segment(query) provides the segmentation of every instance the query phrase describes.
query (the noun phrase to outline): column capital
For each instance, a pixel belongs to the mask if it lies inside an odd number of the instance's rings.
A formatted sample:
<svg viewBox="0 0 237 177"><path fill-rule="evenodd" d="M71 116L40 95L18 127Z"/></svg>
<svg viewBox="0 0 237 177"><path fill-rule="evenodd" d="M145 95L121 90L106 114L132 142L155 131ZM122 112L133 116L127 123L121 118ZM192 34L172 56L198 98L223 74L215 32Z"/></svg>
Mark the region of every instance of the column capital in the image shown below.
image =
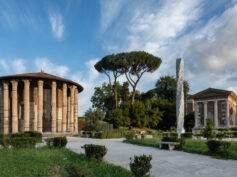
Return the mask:
<svg viewBox="0 0 237 177"><path fill-rule="evenodd" d="M38 80L38 86L43 86L44 81L42 80Z"/></svg>
<svg viewBox="0 0 237 177"><path fill-rule="evenodd" d="M24 84L26 84L30 83L30 80L28 79L23 79L22 82L23 80Z"/></svg>
<svg viewBox="0 0 237 177"><path fill-rule="evenodd" d="M54 86L55 86L57 85L56 81L52 81L52 83L50 83Z"/></svg>
<svg viewBox="0 0 237 177"><path fill-rule="evenodd" d="M3 83L3 89L8 89L9 83L5 81Z"/></svg>
<svg viewBox="0 0 237 177"><path fill-rule="evenodd" d="M12 89L15 90L17 90L18 82L17 80L12 80L10 81L12 85Z"/></svg>
<svg viewBox="0 0 237 177"><path fill-rule="evenodd" d="M63 88L67 88L67 84L65 83L63 83Z"/></svg>

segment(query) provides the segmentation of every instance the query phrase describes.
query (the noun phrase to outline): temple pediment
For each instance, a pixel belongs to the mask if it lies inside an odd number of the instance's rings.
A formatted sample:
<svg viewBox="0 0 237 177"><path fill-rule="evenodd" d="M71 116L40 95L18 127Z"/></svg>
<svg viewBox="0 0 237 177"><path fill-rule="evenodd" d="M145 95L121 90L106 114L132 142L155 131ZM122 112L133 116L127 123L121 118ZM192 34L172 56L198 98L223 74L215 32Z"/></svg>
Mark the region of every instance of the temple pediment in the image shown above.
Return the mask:
<svg viewBox="0 0 237 177"><path fill-rule="evenodd" d="M209 89L204 90L193 95L192 94L192 99L196 100L201 99L222 98L229 98L227 97L231 95L236 98L236 96L232 91L217 89L211 88L207 88Z"/></svg>

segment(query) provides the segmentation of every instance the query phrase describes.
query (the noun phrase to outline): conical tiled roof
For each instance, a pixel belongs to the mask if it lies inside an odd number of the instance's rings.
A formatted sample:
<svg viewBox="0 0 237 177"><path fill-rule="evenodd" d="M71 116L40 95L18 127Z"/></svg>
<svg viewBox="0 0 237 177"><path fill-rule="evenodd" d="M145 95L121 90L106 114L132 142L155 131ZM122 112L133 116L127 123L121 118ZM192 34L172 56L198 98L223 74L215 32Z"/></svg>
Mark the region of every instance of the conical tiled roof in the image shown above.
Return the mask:
<svg viewBox="0 0 237 177"><path fill-rule="evenodd" d="M46 73L42 71L40 72L30 73L26 73L13 75L9 75L0 77L0 80L18 79L25 79L23 78L32 79L37 79L48 80L52 80L64 82L70 84L76 85L78 87L78 91L81 92L83 89L83 87L79 84L71 80L67 79L57 76Z"/></svg>

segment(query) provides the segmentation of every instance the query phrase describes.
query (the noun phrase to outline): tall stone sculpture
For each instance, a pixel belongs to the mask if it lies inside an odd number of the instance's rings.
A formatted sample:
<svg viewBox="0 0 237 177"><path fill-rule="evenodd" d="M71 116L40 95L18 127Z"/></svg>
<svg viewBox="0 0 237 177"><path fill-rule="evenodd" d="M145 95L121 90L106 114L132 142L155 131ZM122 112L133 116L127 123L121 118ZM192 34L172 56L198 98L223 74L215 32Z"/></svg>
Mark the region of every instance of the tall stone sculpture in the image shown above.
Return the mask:
<svg viewBox="0 0 237 177"><path fill-rule="evenodd" d="M179 138L180 138L182 133L185 131L183 127L184 121L184 91L183 87L184 77L184 62L182 58L176 60L176 79L177 85L176 102L176 108L177 126L177 133Z"/></svg>

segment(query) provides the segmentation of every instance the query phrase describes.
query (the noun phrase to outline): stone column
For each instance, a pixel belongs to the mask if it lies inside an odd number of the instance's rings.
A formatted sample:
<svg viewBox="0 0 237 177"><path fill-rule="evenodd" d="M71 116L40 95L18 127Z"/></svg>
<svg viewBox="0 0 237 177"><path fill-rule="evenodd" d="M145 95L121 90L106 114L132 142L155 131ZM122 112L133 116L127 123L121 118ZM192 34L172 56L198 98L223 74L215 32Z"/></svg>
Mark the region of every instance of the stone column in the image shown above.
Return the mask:
<svg viewBox="0 0 237 177"><path fill-rule="evenodd" d="M58 88L58 92L56 93L58 93L58 97L57 102L58 103L57 106L57 132L62 132L62 89Z"/></svg>
<svg viewBox="0 0 237 177"><path fill-rule="evenodd" d="M3 111L4 116L3 125L3 132L4 134L8 134L9 132L9 87L7 82L4 82L3 85L3 107L4 113Z"/></svg>
<svg viewBox="0 0 237 177"><path fill-rule="evenodd" d="M65 82L63 85L63 104L62 117L63 121L62 119L63 122L62 127L63 125L62 131L65 132L67 131L67 85Z"/></svg>
<svg viewBox="0 0 237 177"><path fill-rule="evenodd" d="M37 127L38 119L38 87L34 87L33 93L34 91L33 95L34 105L34 121L33 121L34 123L33 128L34 126L33 130L36 131L38 130L38 125Z"/></svg>
<svg viewBox="0 0 237 177"><path fill-rule="evenodd" d="M73 86L70 87L71 97L71 101L70 99L71 103L70 106L71 104L70 115L70 132L73 133L74 131L74 98L75 94L74 96L75 87Z"/></svg>
<svg viewBox="0 0 237 177"><path fill-rule="evenodd" d="M23 80L24 82L24 131L29 131L30 129L29 130L30 124L30 81L28 80Z"/></svg>
<svg viewBox="0 0 237 177"><path fill-rule="evenodd" d="M67 98L67 131L70 132L70 127L71 123L70 125L71 119L70 121L71 115L70 117L71 113L70 115L71 111L70 112L71 108L71 97L70 94Z"/></svg>
<svg viewBox="0 0 237 177"><path fill-rule="evenodd" d="M204 101L204 128L206 126L207 112L207 101Z"/></svg>
<svg viewBox="0 0 237 177"><path fill-rule="evenodd" d="M42 133L42 129L43 125L42 127L43 119L43 83L45 83L41 80L38 80L38 117L37 126L38 132Z"/></svg>
<svg viewBox="0 0 237 177"><path fill-rule="evenodd" d="M176 60L176 81L177 85L176 98L176 109L177 127L177 133L179 138L181 138L181 134L185 132L183 125L184 123L184 90L183 86L184 78L184 62L182 58Z"/></svg>
<svg viewBox="0 0 237 177"><path fill-rule="evenodd" d="M11 81L12 85L12 133L17 133L18 131L18 94L17 89L18 85L18 81L14 80Z"/></svg>
<svg viewBox="0 0 237 177"><path fill-rule="evenodd" d="M3 87L1 83L0 84L0 132L2 135L3 131Z"/></svg>
<svg viewBox="0 0 237 177"><path fill-rule="evenodd" d="M215 128L218 128L218 102L216 99L214 102L214 116Z"/></svg>
<svg viewBox="0 0 237 177"><path fill-rule="evenodd" d="M229 117L230 119L229 114L229 109L228 98L226 101L226 127L229 128L230 126L230 122Z"/></svg>
<svg viewBox="0 0 237 177"><path fill-rule="evenodd" d="M199 110L198 112L198 106L196 102L195 102L194 106L195 104L194 110L195 108L195 126L193 127L198 128L198 114Z"/></svg>
<svg viewBox="0 0 237 177"><path fill-rule="evenodd" d="M52 130L51 128L52 133L56 133L56 90L57 84L56 86L56 81L52 81L51 89L52 93L52 97L51 100L52 98L51 102L52 100L51 105L52 106L51 110L52 116L51 114L52 118Z"/></svg>
<svg viewBox="0 0 237 177"><path fill-rule="evenodd" d="M75 94L74 99L74 132L77 133L78 133L78 90L79 89L75 88L75 91L74 96Z"/></svg>

